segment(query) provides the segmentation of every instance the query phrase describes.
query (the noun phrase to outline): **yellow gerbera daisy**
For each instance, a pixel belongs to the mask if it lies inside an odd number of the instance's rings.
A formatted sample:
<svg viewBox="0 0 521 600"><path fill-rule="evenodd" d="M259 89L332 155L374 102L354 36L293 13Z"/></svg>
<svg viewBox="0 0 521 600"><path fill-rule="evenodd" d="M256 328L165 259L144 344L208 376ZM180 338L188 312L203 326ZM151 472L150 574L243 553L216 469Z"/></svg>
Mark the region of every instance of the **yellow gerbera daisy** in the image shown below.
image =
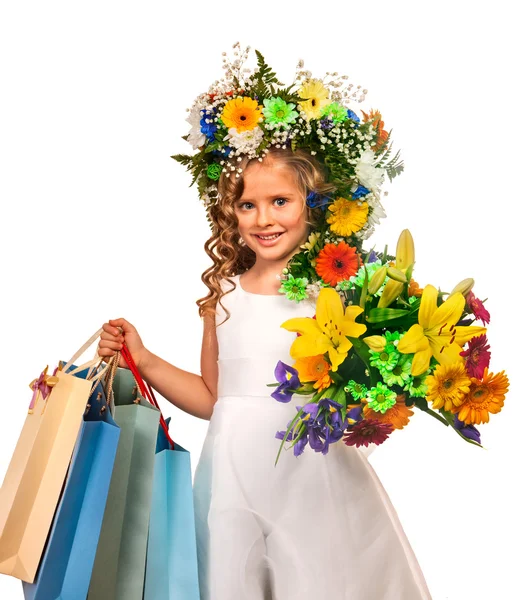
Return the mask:
<svg viewBox="0 0 521 600"><path fill-rule="evenodd" d="M433 403L433 408L440 409L451 410L455 407L459 407L463 403L465 396L469 392L471 381L465 369L464 363L457 362L445 365L439 364L432 375L428 376L425 381L428 388L426 399Z"/></svg>
<svg viewBox="0 0 521 600"><path fill-rule="evenodd" d="M297 371L301 382L309 382L314 381L315 383L313 387L319 391L327 388L331 385L332 381L329 374L330 366L322 354L314 356L296 359L296 360L293 366Z"/></svg>
<svg viewBox="0 0 521 600"><path fill-rule="evenodd" d="M331 103L329 96L329 92L320 80L310 79L301 86L298 92L298 95L305 100L298 105L305 113L308 119L319 119L323 108Z"/></svg>
<svg viewBox="0 0 521 600"><path fill-rule="evenodd" d="M452 412L458 412L458 418L466 424L477 424L489 422L489 413L495 414L500 412L504 403L505 396L509 388L509 381L503 370L495 375L488 372L488 368L485 368L482 380L472 378L469 393L465 396L462 404L456 410L452 408Z"/></svg>
<svg viewBox="0 0 521 600"><path fill-rule="evenodd" d="M368 211L368 206L367 202L359 202L355 200L348 200L339 196L329 208L331 215L326 221L331 225L330 229L339 236L349 236L363 228L367 221Z"/></svg>
<svg viewBox="0 0 521 600"><path fill-rule="evenodd" d="M262 107L254 100L248 97L237 97L227 102L221 115L221 119L227 128L235 128L238 133L254 129L262 118Z"/></svg>

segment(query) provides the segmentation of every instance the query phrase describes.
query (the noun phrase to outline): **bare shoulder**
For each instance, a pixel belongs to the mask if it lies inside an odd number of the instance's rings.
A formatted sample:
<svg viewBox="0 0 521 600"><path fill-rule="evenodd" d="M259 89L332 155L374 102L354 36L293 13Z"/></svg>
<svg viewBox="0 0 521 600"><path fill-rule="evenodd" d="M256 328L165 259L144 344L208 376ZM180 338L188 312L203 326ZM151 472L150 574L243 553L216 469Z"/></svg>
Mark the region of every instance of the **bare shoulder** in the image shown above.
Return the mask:
<svg viewBox="0 0 521 600"><path fill-rule="evenodd" d="M203 335L201 353L201 375L203 380L215 399L217 398L218 364L218 341L216 332L215 315L205 315L203 318Z"/></svg>

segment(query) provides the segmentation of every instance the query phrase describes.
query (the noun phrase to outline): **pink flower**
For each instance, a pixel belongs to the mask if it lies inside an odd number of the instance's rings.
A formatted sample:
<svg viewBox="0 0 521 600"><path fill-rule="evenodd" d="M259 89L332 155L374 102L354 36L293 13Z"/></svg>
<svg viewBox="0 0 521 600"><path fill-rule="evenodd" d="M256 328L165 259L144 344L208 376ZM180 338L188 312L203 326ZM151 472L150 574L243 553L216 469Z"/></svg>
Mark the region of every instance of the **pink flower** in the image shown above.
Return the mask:
<svg viewBox="0 0 521 600"><path fill-rule="evenodd" d="M355 424L351 430L347 432L343 440L346 445L359 447L362 446L368 446L370 442L379 445L385 441L394 429L392 425L388 423L384 423L378 420L372 419L370 420L364 420L359 423Z"/></svg>
<svg viewBox="0 0 521 600"><path fill-rule="evenodd" d="M490 354L488 342L485 334L474 338L469 341L467 350L460 353L461 356L465 358L465 367L467 372L470 377L474 377L478 379L482 378L484 373L484 369L489 367L491 354Z"/></svg>
<svg viewBox="0 0 521 600"><path fill-rule="evenodd" d="M481 320L483 324L488 324L490 321L490 314L484 306L483 302L477 298L471 290L466 297L466 302L469 308L476 318L477 319Z"/></svg>

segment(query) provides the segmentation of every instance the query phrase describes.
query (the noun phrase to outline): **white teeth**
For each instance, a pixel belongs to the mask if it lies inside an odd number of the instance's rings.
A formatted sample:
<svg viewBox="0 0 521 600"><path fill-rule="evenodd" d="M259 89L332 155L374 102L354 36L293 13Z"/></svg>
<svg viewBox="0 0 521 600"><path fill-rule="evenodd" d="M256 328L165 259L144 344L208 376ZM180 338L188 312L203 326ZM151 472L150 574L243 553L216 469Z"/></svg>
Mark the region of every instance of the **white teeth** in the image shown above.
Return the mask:
<svg viewBox="0 0 521 600"><path fill-rule="evenodd" d="M271 240L276 238L280 236L282 234L273 234L275 235L267 236L256 236L263 240Z"/></svg>

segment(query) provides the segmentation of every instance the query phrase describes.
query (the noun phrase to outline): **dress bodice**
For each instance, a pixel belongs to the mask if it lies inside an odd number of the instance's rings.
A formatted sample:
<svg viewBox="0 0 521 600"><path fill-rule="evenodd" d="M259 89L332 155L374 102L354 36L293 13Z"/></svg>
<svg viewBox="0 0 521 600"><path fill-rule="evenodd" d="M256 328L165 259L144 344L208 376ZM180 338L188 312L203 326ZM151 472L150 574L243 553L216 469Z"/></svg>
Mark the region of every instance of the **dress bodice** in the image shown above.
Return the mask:
<svg viewBox="0 0 521 600"><path fill-rule="evenodd" d="M266 385L275 382L274 369L279 360L291 365L294 361L290 356L289 350L296 334L281 328L281 324L288 319L298 317L312 317L315 313L315 302L307 299L298 303L289 300L283 295L262 295L245 291L240 284L240 276L230 277L237 287L222 298L222 303L230 313L229 319L224 322L226 314L218 303L217 307L216 320L219 351L218 362L219 371L218 384L218 396L269 396L273 389ZM229 283L224 281L222 286L225 291L232 287Z"/></svg>

